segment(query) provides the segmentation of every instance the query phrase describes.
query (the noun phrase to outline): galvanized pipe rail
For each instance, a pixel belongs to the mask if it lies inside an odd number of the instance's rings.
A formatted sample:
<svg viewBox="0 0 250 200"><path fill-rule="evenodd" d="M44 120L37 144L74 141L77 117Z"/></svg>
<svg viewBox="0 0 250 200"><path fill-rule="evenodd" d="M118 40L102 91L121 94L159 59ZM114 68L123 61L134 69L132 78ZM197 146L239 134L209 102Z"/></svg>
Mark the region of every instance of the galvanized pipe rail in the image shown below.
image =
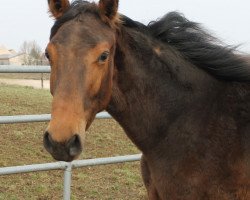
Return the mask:
<svg viewBox="0 0 250 200"><path fill-rule="evenodd" d="M17 66L11 65L13 66L7 65L0 65L0 73L50 73L51 69L50 66Z"/></svg>
<svg viewBox="0 0 250 200"><path fill-rule="evenodd" d="M24 173L28 173L36 171L40 171L59 170L64 170L70 166L71 166L72 170L74 168L79 168L91 166L102 165L113 164L125 162L130 162L137 161L141 158L141 154L135 154L137 155L120 156L104 158L89 159L83 160L77 160L70 162L63 162L63 161L51 163L39 164L30 165L5 167L1 168L0 169L0 175L6 175Z"/></svg>
<svg viewBox="0 0 250 200"><path fill-rule="evenodd" d="M135 154L137 155L117 156L119 157L100 158L83 160L79 160L68 163L69 162L60 162L39 164L20 166L16 166L6 167L0 168L0 176L21 173L25 173L41 171L56 170L64 170L64 179L63 200L70 200L70 193L72 169L75 168L79 168L89 166L103 165L120 163L127 162L139 161L141 157L141 154ZM45 122L51 120L51 114L43 114L41 115L30 115L8 116L0 116L0 124L28 123L29 122ZM50 73L50 66L16 66L0 65L0 73ZM96 118L101 119L106 119L111 117L107 112L97 113Z"/></svg>
<svg viewBox="0 0 250 200"><path fill-rule="evenodd" d="M0 124L8 124L21 123L38 122L46 122L51 120L51 114L42 114L40 115L25 115L7 116L0 116ZM106 119L113 118L106 112L100 112L102 113L98 113L96 116L97 119Z"/></svg>
<svg viewBox="0 0 250 200"><path fill-rule="evenodd" d="M30 165L21 166L9 167L0 168L0 175L6 175L24 173L53 170L64 170L64 180L63 199L66 200L70 200L70 189L71 185L72 169L75 168L80 168L90 166L114 164L126 162L130 162L139 161L141 157L141 154L138 154L134 155L122 156L103 158L90 159L84 160L80 160L74 161L70 163L66 162L59 162L42 164Z"/></svg>

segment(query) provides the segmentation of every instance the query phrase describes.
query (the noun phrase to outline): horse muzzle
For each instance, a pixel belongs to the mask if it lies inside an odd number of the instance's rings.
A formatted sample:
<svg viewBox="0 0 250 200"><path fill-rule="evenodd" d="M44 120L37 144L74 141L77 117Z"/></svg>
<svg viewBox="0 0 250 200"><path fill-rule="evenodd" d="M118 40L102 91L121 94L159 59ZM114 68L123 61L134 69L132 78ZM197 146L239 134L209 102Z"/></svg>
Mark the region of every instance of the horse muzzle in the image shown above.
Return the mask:
<svg viewBox="0 0 250 200"><path fill-rule="evenodd" d="M59 161L63 161L70 162L75 159L80 155L83 150L83 145L80 136L77 134L73 135L68 141L62 142L58 142L53 140L50 133L47 130L44 135L43 142L45 149L51 154L53 158Z"/></svg>

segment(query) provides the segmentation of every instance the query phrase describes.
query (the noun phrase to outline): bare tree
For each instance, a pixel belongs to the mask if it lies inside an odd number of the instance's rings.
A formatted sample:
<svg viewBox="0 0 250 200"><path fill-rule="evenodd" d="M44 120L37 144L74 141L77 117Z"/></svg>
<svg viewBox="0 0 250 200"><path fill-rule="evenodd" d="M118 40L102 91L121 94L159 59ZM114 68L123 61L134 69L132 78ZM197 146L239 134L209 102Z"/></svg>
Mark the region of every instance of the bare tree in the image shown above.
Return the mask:
<svg viewBox="0 0 250 200"><path fill-rule="evenodd" d="M38 45L36 41L32 41L28 42L29 41L24 41L20 48L20 52L23 53L24 53L24 55L22 59L23 64L26 65L47 65L48 63L42 51L40 46Z"/></svg>

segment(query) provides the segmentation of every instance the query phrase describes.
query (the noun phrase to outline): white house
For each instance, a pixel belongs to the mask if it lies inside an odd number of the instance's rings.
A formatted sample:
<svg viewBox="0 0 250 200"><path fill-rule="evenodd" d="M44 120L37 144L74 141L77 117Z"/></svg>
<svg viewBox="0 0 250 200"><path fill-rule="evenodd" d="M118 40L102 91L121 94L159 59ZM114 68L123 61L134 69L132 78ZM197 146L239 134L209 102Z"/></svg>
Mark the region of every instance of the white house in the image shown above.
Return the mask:
<svg viewBox="0 0 250 200"><path fill-rule="evenodd" d="M2 45L0 45L0 65L23 65L23 58L25 54L23 53L16 53L15 50L11 49L9 50L5 47Z"/></svg>

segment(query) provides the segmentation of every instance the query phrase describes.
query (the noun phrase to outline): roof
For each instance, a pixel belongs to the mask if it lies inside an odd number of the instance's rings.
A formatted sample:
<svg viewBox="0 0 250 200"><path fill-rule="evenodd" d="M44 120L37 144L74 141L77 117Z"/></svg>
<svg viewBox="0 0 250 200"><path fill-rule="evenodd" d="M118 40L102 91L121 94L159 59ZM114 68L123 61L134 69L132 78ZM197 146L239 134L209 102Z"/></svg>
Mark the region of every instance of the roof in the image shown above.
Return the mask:
<svg viewBox="0 0 250 200"><path fill-rule="evenodd" d="M0 55L5 54L11 54L11 53L5 46L1 45L0 46Z"/></svg>
<svg viewBox="0 0 250 200"><path fill-rule="evenodd" d="M24 55L24 53L17 53L13 54L4 54L0 55L0 60L9 59L19 56Z"/></svg>

